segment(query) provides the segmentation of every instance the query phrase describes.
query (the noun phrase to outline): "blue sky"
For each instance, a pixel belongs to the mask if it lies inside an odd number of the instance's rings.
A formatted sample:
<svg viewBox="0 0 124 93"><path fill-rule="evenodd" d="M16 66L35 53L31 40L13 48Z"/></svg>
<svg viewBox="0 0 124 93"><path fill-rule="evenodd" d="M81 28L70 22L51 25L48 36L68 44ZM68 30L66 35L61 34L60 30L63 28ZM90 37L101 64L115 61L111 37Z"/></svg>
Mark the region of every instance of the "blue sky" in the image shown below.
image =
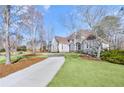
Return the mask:
<svg viewBox="0 0 124 93"><path fill-rule="evenodd" d="M63 36L67 36L67 31L68 29L64 27L63 22L62 21L64 16L70 12L72 12L74 10L74 6L66 6L62 5L64 6L56 5L58 6L50 6L50 8L48 9L43 9L43 6L38 6L38 9L43 12L44 16L45 29L47 30L51 28L55 29L54 30L55 35Z"/></svg>
<svg viewBox="0 0 124 93"><path fill-rule="evenodd" d="M54 30L56 35L64 35L64 37L67 33L67 32L66 28L64 28L62 20L63 20L63 16L71 11L73 11L73 6L53 6L46 12L45 17L45 22L46 28L48 26L52 26Z"/></svg>
<svg viewBox="0 0 124 93"><path fill-rule="evenodd" d="M67 36L68 30L65 26L64 28L63 21L63 17L68 14L75 11L75 6L67 5L56 5L54 6L37 6L37 9L42 12L43 12L44 18L45 27L46 31L50 28L52 27L54 29L55 35L62 36ZM113 10L113 13L117 11L120 7L121 6L103 6L108 8L108 11L112 12ZM85 24L81 24L83 28L84 29L88 28Z"/></svg>

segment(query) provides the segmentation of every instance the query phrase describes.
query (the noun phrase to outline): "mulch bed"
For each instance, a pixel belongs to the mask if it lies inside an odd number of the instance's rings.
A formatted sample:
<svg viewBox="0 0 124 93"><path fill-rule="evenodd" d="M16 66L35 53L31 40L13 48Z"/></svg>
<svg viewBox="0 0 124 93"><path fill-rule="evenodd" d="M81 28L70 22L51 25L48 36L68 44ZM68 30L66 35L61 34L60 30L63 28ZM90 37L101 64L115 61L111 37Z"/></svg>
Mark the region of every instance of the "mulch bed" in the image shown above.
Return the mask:
<svg viewBox="0 0 124 93"><path fill-rule="evenodd" d="M20 60L16 63L8 65L2 64L0 64L0 77L4 77L10 74L25 68L30 66L41 61L45 59L46 58L40 58L36 57L38 58L25 58Z"/></svg>
<svg viewBox="0 0 124 93"><path fill-rule="evenodd" d="M33 57L38 56L42 56L42 54L25 54L22 56L29 57ZM37 53L38 53L38 52L37 51Z"/></svg>
<svg viewBox="0 0 124 93"><path fill-rule="evenodd" d="M92 56L84 54L82 54L79 56L83 59L92 60L99 61L101 59L98 59Z"/></svg>

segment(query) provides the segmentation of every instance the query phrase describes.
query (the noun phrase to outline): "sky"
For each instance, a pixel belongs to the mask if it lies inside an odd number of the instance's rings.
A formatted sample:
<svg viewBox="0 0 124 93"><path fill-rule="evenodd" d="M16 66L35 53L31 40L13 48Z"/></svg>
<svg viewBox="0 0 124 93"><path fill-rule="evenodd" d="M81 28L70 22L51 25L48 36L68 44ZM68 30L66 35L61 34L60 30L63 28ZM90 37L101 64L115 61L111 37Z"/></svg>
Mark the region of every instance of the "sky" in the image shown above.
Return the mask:
<svg viewBox="0 0 124 93"><path fill-rule="evenodd" d="M73 6L51 6L51 8L46 12L45 17L45 23L46 27L49 26L53 27L54 30L56 35L60 35L65 36L67 33L67 29L64 27L63 22L63 17L68 13L72 11L73 11Z"/></svg>
<svg viewBox="0 0 124 93"><path fill-rule="evenodd" d="M68 29L64 27L63 22L63 17L69 13L70 12L74 11L74 6L68 6L62 5L64 6L57 5L55 6L37 6L38 10L43 12L44 18L45 29L48 30L51 28L53 28L55 35L62 36L67 36Z"/></svg>
<svg viewBox="0 0 124 93"><path fill-rule="evenodd" d="M56 36L67 36L69 31L70 30L63 25L64 23L63 18L70 13L75 11L75 7L77 6L67 5L54 5L50 6L46 5L48 6L36 6L38 10L42 12L44 16L44 18L45 30L47 31L51 28L53 28L54 32L52 33L55 33ZM117 11L121 6L104 6L102 7L107 7L107 8L110 13L113 12L111 13L116 13ZM82 29L86 29L89 27L85 24L81 24ZM95 12L94 10L93 12Z"/></svg>

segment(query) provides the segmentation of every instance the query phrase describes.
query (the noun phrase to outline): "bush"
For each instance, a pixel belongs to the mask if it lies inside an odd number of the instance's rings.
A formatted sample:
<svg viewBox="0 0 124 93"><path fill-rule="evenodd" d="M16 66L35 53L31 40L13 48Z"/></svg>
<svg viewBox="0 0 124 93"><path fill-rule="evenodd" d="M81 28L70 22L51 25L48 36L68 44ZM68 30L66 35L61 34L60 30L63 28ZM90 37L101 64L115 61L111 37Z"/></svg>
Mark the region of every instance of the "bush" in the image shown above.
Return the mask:
<svg viewBox="0 0 124 93"><path fill-rule="evenodd" d="M21 51L17 54L23 54L23 52Z"/></svg>
<svg viewBox="0 0 124 93"><path fill-rule="evenodd" d="M5 52L5 49L3 48L4 49L0 49L0 52Z"/></svg>
<svg viewBox="0 0 124 93"><path fill-rule="evenodd" d="M12 59L12 63L16 63L17 62L21 59L25 57L23 56L14 56L10 59Z"/></svg>
<svg viewBox="0 0 124 93"><path fill-rule="evenodd" d="M17 51L26 51L26 49L27 51L26 46L21 46L17 48Z"/></svg>
<svg viewBox="0 0 124 93"><path fill-rule="evenodd" d="M101 59L104 60L108 61L113 63L124 64L124 50L111 50L109 51L103 51L101 54Z"/></svg>

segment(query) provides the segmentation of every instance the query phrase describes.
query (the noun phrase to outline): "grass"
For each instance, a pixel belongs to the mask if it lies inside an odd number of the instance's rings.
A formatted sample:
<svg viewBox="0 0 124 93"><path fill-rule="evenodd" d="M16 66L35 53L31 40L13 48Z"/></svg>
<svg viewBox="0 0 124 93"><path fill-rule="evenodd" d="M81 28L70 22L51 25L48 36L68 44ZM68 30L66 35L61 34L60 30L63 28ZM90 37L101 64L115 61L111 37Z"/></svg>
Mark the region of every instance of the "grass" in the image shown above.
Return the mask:
<svg viewBox="0 0 124 93"><path fill-rule="evenodd" d="M65 57L65 62L61 69L60 70L49 84L48 86L51 87L104 87L102 86L108 87L112 87L117 86L115 87L123 86L124 88L124 65L115 64L106 62L104 61L100 61L88 60L80 58L78 55L74 54L67 54Z"/></svg>

